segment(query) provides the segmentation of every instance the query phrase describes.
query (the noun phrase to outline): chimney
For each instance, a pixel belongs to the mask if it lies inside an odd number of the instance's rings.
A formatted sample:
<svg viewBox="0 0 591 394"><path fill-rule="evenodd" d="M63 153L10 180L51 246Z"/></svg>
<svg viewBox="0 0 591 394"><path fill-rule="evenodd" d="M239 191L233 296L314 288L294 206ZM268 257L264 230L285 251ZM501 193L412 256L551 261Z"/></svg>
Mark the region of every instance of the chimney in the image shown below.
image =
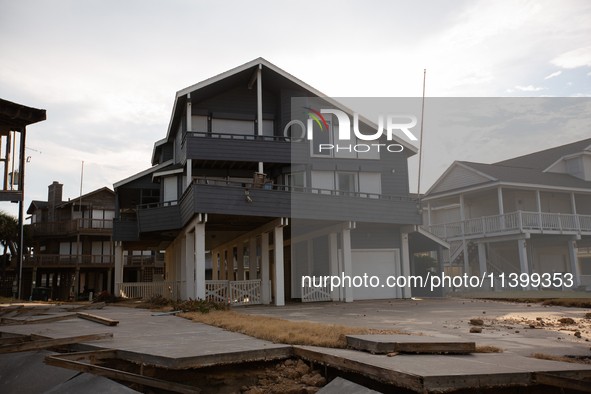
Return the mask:
<svg viewBox="0 0 591 394"><path fill-rule="evenodd" d="M48 188L48 222L58 221L55 214L55 206L62 202L63 185L56 181L54 181Z"/></svg>

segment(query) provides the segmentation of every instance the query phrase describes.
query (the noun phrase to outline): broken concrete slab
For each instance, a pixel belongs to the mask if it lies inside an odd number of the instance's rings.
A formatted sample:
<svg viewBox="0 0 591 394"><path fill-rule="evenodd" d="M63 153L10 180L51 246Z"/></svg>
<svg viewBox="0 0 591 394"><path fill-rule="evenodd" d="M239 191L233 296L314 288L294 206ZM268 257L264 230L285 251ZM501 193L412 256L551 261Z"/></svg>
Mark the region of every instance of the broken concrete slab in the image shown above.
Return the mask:
<svg viewBox="0 0 591 394"><path fill-rule="evenodd" d="M437 354L441 353L458 354L466 354L475 352L475 342L467 341L456 339L406 335L346 335L348 346L360 350L367 351L374 354L405 353Z"/></svg>
<svg viewBox="0 0 591 394"><path fill-rule="evenodd" d="M488 387L521 386L536 384L532 373L540 372L577 379L591 376L591 365L575 364L529 358L512 354L494 354L442 355L401 355L394 357L388 357L384 355L375 355L348 349L331 349L307 346L294 346L294 355L313 362L361 374L386 383L411 389L418 392L442 392L468 388L472 389Z"/></svg>
<svg viewBox="0 0 591 394"><path fill-rule="evenodd" d="M319 394L379 394L379 392L369 389L365 387L352 382L342 378L338 377L323 388L316 393Z"/></svg>
<svg viewBox="0 0 591 394"><path fill-rule="evenodd" d="M2 393L43 393L76 376L79 372L60 368L49 366L43 362L46 355L55 354L49 351L42 350L38 351L7 354L0 356L0 385Z"/></svg>
<svg viewBox="0 0 591 394"><path fill-rule="evenodd" d="M109 349L117 349L117 357L129 361L162 367L176 369L194 368L214 365L266 360L283 359L293 356L291 345L278 344L253 338L240 334L173 316L152 316L150 311L139 309L109 306L101 309L100 316L119 321L119 325L108 328L114 334L114 338L92 343L72 345L73 350L82 351ZM74 336L81 332L89 334L103 333L106 327L87 320L76 319L60 321L44 324L3 326L1 331L16 334L37 334L53 338L62 338Z"/></svg>

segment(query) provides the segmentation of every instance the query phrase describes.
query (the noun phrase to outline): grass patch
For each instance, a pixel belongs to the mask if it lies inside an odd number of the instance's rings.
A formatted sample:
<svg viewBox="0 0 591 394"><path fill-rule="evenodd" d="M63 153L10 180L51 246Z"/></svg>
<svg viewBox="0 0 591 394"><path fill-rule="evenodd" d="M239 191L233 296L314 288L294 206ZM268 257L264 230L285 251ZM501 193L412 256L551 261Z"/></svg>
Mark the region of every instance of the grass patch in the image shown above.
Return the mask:
<svg viewBox="0 0 591 394"><path fill-rule="evenodd" d="M541 353L533 353L529 357L540 359L556 361L572 363L585 364L591 364L591 360L586 357L572 356L559 356L549 355Z"/></svg>
<svg viewBox="0 0 591 394"><path fill-rule="evenodd" d="M368 334L372 331L365 328L357 328L340 325L332 325L308 322L295 322L274 317L246 315L232 311L212 310L208 313L190 312L179 314L179 316L198 322L223 328L229 331L241 333L256 338L276 343L281 343L293 345L302 345L335 348L347 348L345 335L359 335ZM405 332L392 330L388 330L383 334L409 334Z"/></svg>
<svg viewBox="0 0 591 394"><path fill-rule="evenodd" d="M476 346L475 353L502 353L503 351L503 349L495 346L486 345L484 346Z"/></svg>

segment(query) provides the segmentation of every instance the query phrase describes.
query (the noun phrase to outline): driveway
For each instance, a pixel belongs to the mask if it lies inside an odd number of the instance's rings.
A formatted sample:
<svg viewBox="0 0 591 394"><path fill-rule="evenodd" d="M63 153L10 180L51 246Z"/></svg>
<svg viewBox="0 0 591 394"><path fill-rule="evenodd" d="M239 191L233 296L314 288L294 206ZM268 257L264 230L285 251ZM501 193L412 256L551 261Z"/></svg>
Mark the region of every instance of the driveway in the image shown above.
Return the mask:
<svg viewBox="0 0 591 394"><path fill-rule="evenodd" d="M589 309L544 306L537 304L525 304L453 298L402 300L402 299L358 301L352 303L334 302L312 303L289 303L283 307L265 306L261 305L232 308L238 312L254 315L272 316L294 321L304 321L381 329L393 329L439 337L468 339L476 342L476 346L485 345L492 345L520 355L527 356L533 353L543 353L551 355L570 355L591 356L591 320L583 318ZM482 333L469 333L471 326L469 320L473 318L482 319L484 323ZM574 318L575 324L565 325L556 321L565 317ZM581 333L581 338L574 337L577 330Z"/></svg>

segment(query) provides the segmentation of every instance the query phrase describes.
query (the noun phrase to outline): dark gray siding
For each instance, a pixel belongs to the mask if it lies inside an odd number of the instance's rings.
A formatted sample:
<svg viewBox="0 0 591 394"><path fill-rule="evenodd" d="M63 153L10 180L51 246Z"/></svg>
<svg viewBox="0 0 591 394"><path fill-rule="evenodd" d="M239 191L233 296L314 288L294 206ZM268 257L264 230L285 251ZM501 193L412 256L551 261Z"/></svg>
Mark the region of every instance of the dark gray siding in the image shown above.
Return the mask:
<svg viewBox="0 0 591 394"><path fill-rule="evenodd" d="M192 186L194 191L194 212L218 214L238 215L272 217L288 217L308 219L405 224L421 224L421 217L416 209L416 202L326 195L307 193L293 193L285 191L250 189L249 195L253 202L247 203L244 188L196 184Z"/></svg>
<svg viewBox="0 0 591 394"><path fill-rule="evenodd" d="M211 98L197 103L192 101L192 114L197 115L202 115L205 113L230 113L256 116L257 112L257 95L256 84L251 90L245 85L230 90ZM263 113L274 114L276 109L276 97L270 92L263 89Z"/></svg>
<svg viewBox="0 0 591 394"><path fill-rule="evenodd" d="M379 224L373 224L357 223L356 228L351 231L351 245L352 249L385 249L400 248L400 229L398 226Z"/></svg>
<svg viewBox="0 0 591 394"><path fill-rule="evenodd" d="M299 150L303 152L306 149L305 144L292 144L288 142L282 141L248 140L236 139L225 139L205 137L193 137L189 136L187 139L187 158L202 160L216 160L239 161L253 162L288 163L292 163L292 150Z"/></svg>
<svg viewBox="0 0 591 394"><path fill-rule="evenodd" d="M115 219L113 223L113 241L138 241L138 228L137 221L123 221Z"/></svg>
<svg viewBox="0 0 591 394"><path fill-rule="evenodd" d="M180 206L180 213L182 226L185 226L194 214L195 212L194 197L194 192L189 188L182 196L179 202Z"/></svg>
<svg viewBox="0 0 591 394"><path fill-rule="evenodd" d="M174 206L161 207L146 209L142 209L138 211L138 225L140 232L146 232L170 230L181 229L180 209L179 205L172 205Z"/></svg>

